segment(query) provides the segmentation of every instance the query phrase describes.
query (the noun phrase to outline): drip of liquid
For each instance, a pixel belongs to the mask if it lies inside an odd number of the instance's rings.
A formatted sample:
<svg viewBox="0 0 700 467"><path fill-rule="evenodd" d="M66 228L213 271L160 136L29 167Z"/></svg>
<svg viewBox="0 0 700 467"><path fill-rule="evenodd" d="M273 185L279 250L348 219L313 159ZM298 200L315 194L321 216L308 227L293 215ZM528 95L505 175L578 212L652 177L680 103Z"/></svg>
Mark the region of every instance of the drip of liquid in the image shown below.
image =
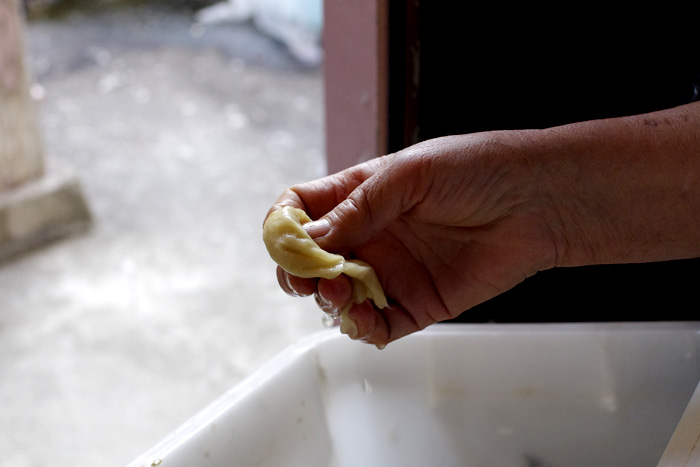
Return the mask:
<svg viewBox="0 0 700 467"><path fill-rule="evenodd" d="M322 323L324 327L328 328L332 327L335 323L335 317L329 314L323 312Z"/></svg>

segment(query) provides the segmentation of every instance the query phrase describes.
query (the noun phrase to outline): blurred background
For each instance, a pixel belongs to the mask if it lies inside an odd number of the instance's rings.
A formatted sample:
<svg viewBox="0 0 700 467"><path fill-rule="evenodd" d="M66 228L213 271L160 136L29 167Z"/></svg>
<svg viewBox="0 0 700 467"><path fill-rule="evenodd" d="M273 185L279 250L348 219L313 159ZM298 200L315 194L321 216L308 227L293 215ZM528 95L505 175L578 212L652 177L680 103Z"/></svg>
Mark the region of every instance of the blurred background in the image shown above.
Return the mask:
<svg viewBox="0 0 700 467"><path fill-rule="evenodd" d="M0 266L0 466L123 466L303 335L322 329L321 316L311 299L291 299L278 290L273 265L261 242L261 225L267 210L284 188L325 174L320 1L239 1L235 3L188 0L24 0L26 60L47 166L72 172L91 216L87 229L4 259Z"/></svg>

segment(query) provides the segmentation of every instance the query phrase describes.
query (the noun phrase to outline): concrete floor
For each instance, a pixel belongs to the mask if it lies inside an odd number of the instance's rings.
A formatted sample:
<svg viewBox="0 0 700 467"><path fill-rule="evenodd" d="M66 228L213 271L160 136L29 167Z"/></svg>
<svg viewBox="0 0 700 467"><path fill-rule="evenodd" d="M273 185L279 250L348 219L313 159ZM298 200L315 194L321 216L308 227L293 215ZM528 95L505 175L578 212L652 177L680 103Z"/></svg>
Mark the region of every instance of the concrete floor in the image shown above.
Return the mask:
<svg viewBox="0 0 700 467"><path fill-rule="evenodd" d="M101 466L126 464L211 401L303 335L322 329L321 316L311 299L290 299L277 288L273 265L261 241L261 223L268 208L286 186L322 175L325 171L321 72L297 65L282 46L256 32L250 25L193 27L190 12L133 9L30 21L27 30L29 53L49 164L66 165L78 174L96 222L90 231L52 244L0 266L0 431L0 466Z"/></svg>

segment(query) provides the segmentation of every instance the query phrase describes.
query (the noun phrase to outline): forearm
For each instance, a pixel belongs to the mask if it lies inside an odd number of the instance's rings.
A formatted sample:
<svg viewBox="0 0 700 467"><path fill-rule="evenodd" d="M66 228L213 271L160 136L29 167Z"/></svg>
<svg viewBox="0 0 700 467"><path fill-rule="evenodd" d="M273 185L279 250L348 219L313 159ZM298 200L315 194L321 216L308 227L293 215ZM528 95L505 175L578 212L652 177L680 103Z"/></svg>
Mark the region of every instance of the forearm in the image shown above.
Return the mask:
<svg viewBox="0 0 700 467"><path fill-rule="evenodd" d="M580 123L544 130L535 138L539 161L536 165L541 174L534 179L542 181L535 189L546 208L557 250L556 265L563 266L590 264L643 262L686 258L700 256L700 104L692 104L668 110L637 116Z"/></svg>

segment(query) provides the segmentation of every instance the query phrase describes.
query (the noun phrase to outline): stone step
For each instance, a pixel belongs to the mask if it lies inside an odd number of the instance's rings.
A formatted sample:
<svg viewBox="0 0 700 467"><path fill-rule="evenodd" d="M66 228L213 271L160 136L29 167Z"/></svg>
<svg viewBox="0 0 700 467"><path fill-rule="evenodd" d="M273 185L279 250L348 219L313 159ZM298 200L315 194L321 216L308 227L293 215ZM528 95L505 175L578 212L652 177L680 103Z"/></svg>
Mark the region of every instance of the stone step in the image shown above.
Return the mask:
<svg viewBox="0 0 700 467"><path fill-rule="evenodd" d="M79 180L71 171L63 167L49 167L42 176L0 194L0 262L22 253L41 246L60 238L87 230L92 225L92 216L85 200Z"/></svg>

